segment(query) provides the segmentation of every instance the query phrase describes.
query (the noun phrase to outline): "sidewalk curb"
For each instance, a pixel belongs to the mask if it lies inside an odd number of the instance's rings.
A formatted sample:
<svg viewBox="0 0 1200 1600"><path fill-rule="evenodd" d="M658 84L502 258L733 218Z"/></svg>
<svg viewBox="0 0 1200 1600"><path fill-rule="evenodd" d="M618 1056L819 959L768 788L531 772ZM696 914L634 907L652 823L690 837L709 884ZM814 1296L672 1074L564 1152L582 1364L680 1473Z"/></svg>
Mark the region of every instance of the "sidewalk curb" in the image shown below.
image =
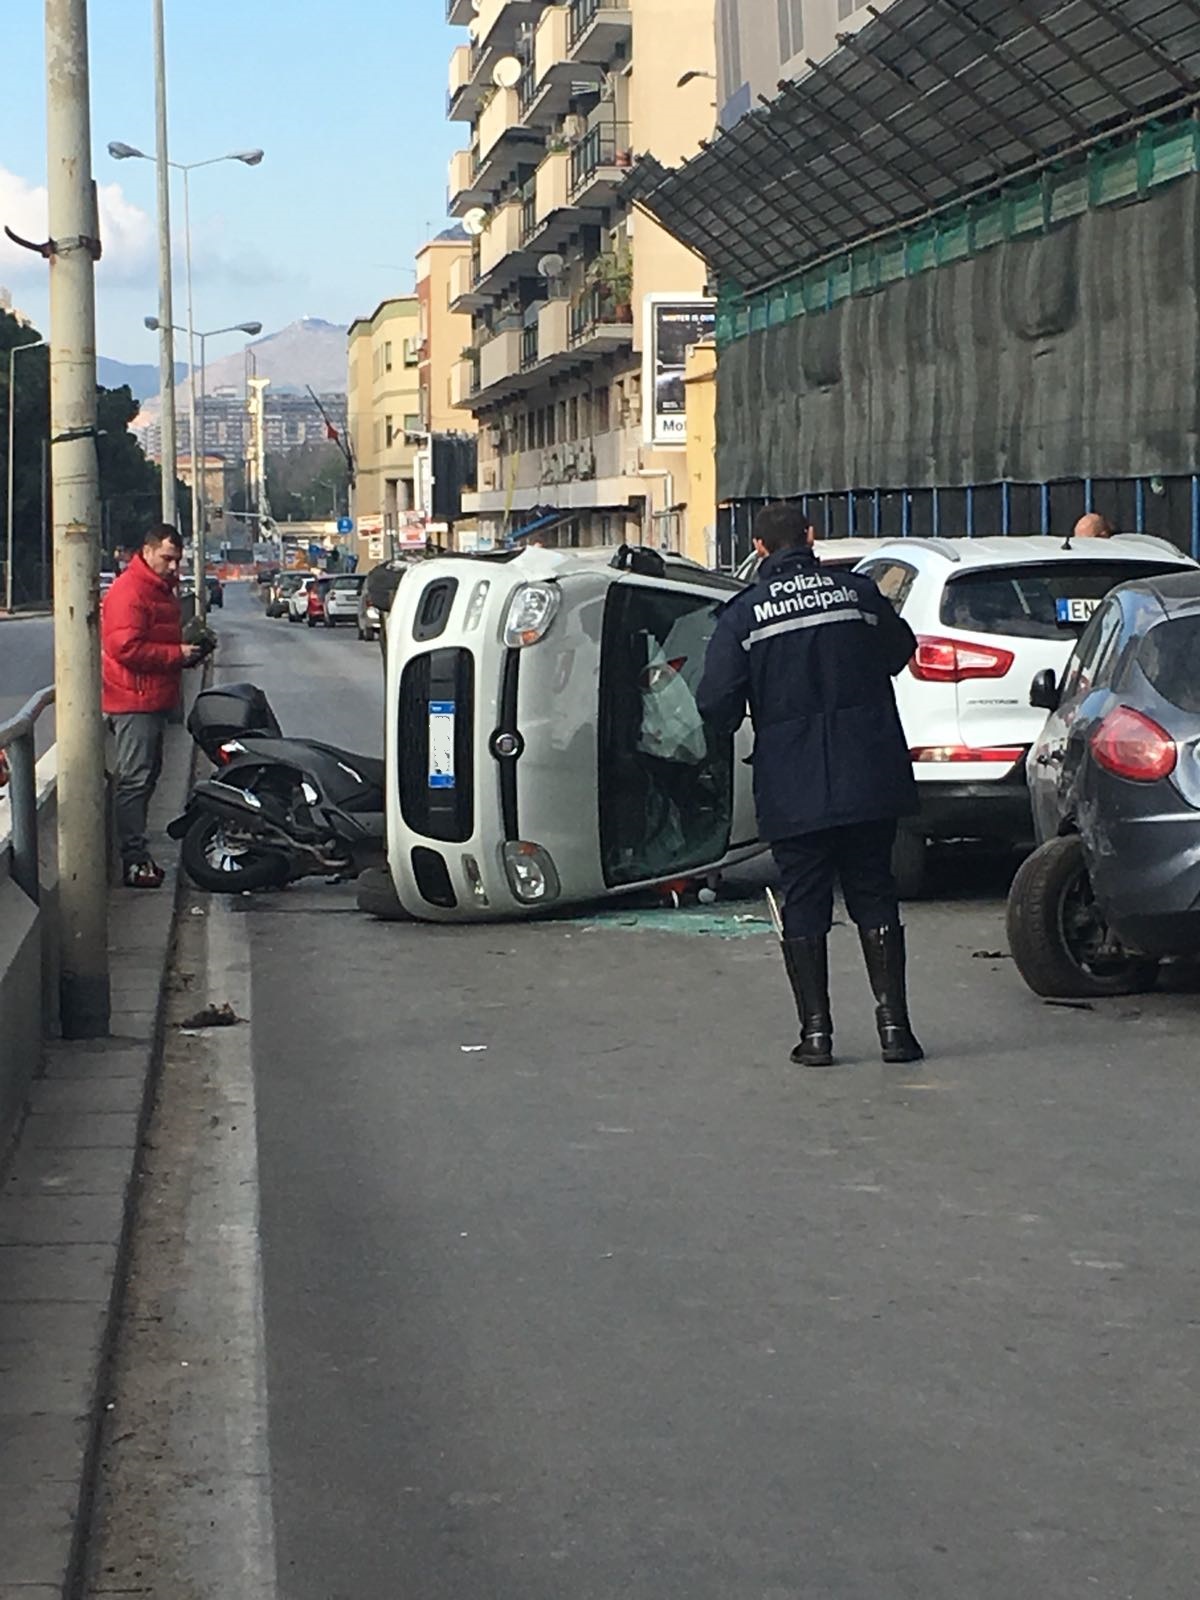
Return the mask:
<svg viewBox="0 0 1200 1600"><path fill-rule="evenodd" d="M146 1134L155 1105L163 1057L168 978L175 950L182 877L176 853L167 862L170 881L162 897L118 893L110 901L112 1031L108 1040L48 1043L17 1141L0 1170L0 1594L78 1596L84 1579L95 1483L140 1194ZM155 811L183 800L193 781L199 753L192 742L168 754Z"/></svg>

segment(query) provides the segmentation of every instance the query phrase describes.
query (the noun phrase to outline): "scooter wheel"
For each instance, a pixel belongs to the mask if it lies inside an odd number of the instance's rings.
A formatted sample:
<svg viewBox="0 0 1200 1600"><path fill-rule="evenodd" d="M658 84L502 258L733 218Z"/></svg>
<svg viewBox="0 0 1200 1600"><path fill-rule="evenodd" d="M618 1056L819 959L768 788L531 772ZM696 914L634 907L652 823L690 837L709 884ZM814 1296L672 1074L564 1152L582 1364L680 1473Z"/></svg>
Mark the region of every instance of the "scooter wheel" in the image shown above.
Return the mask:
<svg viewBox="0 0 1200 1600"><path fill-rule="evenodd" d="M286 859L278 853L259 850L227 839L224 819L209 815L200 815L190 825L181 843L181 861L188 876L197 887L208 892L232 894L279 886L287 882L289 875Z"/></svg>

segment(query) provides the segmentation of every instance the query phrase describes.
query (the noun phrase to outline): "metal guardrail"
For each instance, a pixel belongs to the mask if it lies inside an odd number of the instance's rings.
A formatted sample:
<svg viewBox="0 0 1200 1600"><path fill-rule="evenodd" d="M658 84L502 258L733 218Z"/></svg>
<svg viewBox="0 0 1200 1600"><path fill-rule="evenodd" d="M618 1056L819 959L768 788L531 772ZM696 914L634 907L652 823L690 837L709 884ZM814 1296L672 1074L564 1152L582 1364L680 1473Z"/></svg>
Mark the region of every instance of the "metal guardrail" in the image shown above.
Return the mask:
<svg viewBox="0 0 1200 1600"><path fill-rule="evenodd" d="M9 776L8 785L12 818L11 826L12 878L36 905L39 899L39 864L36 779L35 727L38 717L55 702L56 692L52 685L35 694L14 716L0 723L0 752L6 753Z"/></svg>

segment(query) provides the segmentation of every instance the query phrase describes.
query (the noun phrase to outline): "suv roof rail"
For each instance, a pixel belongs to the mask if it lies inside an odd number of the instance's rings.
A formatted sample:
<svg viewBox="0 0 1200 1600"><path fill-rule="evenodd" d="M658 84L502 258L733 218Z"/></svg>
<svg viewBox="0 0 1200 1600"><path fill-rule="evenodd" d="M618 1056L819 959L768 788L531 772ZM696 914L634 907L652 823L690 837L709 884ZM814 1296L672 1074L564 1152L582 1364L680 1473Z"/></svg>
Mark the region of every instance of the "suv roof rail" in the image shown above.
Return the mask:
<svg viewBox="0 0 1200 1600"><path fill-rule="evenodd" d="M906 547L915 547L929 550L953 562L961 562L961 554L950 538L901 535L888 542L902 545Z"/></svg>

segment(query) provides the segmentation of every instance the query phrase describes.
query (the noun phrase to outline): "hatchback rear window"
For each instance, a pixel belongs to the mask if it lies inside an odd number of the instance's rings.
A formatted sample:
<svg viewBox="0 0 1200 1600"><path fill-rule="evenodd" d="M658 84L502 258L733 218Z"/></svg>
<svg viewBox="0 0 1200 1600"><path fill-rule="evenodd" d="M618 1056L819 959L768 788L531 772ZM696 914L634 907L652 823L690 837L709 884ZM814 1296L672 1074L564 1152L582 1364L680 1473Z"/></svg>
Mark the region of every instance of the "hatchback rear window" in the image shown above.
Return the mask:
<svg viewBox="0 0 1200 1600"><path fill-rule="evenodd" d="M1148 679L1159 694L1182 710L1200 715L1200 613L1176 617L1158 624L1145 636L1139 648L1138 660Z"/></svg>
<svg viewBox="0 0 1200 1600"><path fill-rule="evenodd" d="M1115 585L1136 579L1180 570L1175 566L1159 562L1073 560L1059 563L1041 563L965 573L949 578L942 596L940 618L943 625L968 631L1038 639L1078 638L1100 602Z"/></svg>

